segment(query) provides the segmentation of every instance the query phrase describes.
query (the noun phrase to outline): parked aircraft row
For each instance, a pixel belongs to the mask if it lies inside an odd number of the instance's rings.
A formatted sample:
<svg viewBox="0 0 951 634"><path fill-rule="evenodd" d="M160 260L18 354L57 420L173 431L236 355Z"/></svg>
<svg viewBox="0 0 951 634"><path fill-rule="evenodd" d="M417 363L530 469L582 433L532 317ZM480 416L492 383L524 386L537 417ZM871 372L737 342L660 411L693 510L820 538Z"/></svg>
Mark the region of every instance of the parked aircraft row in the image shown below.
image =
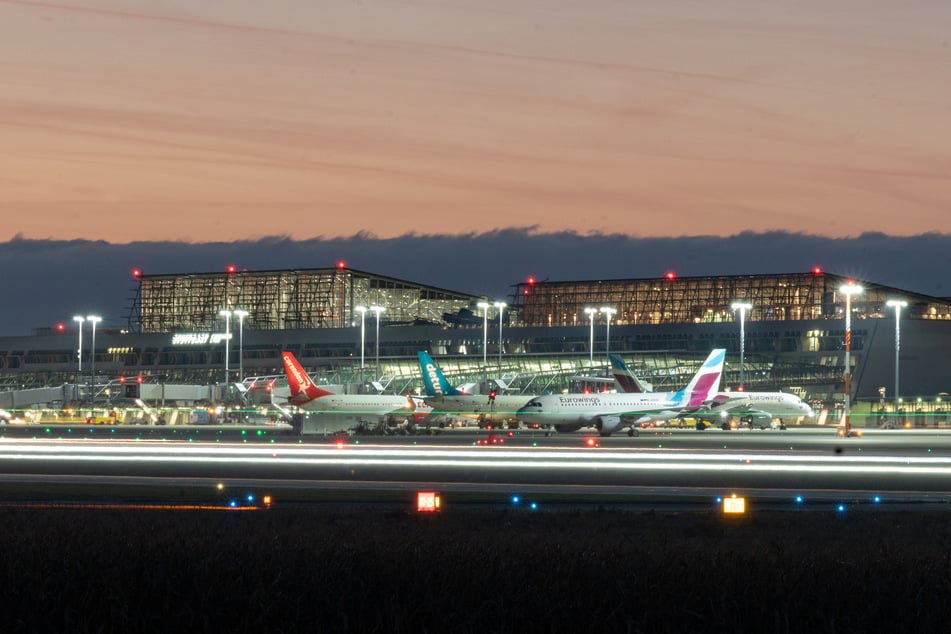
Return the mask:
<svg viewBox="0 0 951 634"><path fill-rule="evenodd" d="M586 427L595 427L603 437L626 428L632 436L642 427L663 425L686 418L695 419L697 429L703 430L709 424L726 427L736 418L751 426L768 427L776 420L813 416L811 408L794 394L781 392L719 392L726 350L714 349L685 388L675 392L653 392L651 386L637 379L619 356L610 355L617 391L601 393L525 395L503 394L494 389L487 394L470 393L473 384L456 387L449 382L428 352L419 351L418 359L426 393L424 397L376 394L344 395L332 393L317 386L290 351L282 353L290 390L289 404L337 421L343 428L384 424L427 424L444 418L476 420L481 425L499 426L512 422L570 432Z"/></svg>

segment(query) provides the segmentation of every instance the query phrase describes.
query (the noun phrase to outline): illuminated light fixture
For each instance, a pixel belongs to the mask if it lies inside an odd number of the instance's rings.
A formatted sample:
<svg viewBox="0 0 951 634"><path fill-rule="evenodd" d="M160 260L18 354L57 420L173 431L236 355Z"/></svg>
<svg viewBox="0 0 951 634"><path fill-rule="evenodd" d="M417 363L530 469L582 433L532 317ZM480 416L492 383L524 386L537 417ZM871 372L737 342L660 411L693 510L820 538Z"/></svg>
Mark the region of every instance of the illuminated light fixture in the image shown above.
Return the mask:
<svg viewBox="0 0 951 634"><path fill-rule="evenodd" d="M722 508L724 514L731 515L744 515L747 511L747 507L745 497L738 497L735 493L731 496L723 499Z"/></svg>
<svg viewBox="0 0 951 634"><path fill-rule="evenodd" d="M432 491L424 491L417 494L417 511L424 513L432 513L441 510L441 499L439 493Z"/></svg>

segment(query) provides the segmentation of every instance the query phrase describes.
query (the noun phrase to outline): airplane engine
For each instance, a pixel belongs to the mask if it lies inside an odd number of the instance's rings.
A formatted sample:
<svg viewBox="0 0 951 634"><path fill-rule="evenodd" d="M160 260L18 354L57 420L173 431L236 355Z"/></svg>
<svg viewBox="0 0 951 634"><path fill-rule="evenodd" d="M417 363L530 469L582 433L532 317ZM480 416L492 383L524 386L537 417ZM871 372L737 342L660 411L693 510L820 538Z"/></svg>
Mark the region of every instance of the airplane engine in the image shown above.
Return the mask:
<svg viewBox="0 0 951 634"><path fill-rule="evenodd" d="M754 412L744 418L751 428L756 427L763 429L769 428L772 422L772 418L770 415L763 412Z"/></svg>
<svg viewBox="0 0 951 634"><path fill-rule="evenodd" d="M599 432L602 437L608 437L621 426L621 420L620 416L600 416L595 419L594 423Z"/></svg>

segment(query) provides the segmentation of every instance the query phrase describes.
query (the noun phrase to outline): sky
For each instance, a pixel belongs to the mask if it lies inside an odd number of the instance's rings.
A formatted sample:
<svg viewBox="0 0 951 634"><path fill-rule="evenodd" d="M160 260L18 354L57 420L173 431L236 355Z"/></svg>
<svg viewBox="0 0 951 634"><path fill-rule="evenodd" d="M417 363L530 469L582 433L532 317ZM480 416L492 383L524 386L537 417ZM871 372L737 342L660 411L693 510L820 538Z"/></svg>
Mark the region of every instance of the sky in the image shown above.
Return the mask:
<svg viewBox="0 0 951 634"><path fill-rule="evenodd" d="M98 312L118 326L128 317L134 267L160 274L223 270L229 263L249 269L322 268L342 259L354 268L473 294L502 297L528 275L559 281L663 276L797 272L819 264L829 271L937 296L947 296L951 243L947 219L951 201L951 3L946 0L537 0L87 0L43 2L0 0L0 270L6 273L0 334L27 334L83 311Z"/></svg>
<svg viewBox="0 0 951 634"><path fill-rule="evenodd" d="M225 242L284 236L299 240L367 235L386 240L410 234L462 235L523 227L531 235L567 232L643 237L730 236L742 232L783 231L853 239L869 232L910 236L946 231L951 196L951 4L945 0L298 0L90 0L41 2L0 0L0 238L129 244L142 241Z"/></svg>

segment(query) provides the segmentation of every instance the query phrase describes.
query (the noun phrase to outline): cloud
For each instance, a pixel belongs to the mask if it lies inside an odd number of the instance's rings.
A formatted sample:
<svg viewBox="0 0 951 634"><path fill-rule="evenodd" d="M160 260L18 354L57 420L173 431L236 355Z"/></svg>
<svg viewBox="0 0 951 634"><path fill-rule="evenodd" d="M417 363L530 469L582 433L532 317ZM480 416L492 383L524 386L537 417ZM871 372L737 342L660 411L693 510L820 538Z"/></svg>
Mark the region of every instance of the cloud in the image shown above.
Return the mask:
<svg viewBox="0 0 951 634"><path fill-rule="evenodd" d="M869 232L855 238L830 238L789 232L744 232L728 237L707 236L640 238L617 234L542 233L536 226L457 235L407 233L399 237L382 239L363 232L346 238L295 240L283 235L236 242L136 242L122 244L85 240L59 241L16 238L0 244L0 270L5 271L3 296L7 299L0 315L0 336L27 335L35 328L53 327L57 322L69 322L73 314L101 313L107 326L127 325L137 285L130 272L137 267L149 275L224 271L231 263L240 269L269 270L331 267L343 260L350 268L500 300L511 294L513 285L533 276L540 280L583 280L661 277L668 271L685 276L769 274L807 271L818 265L829 272L938 297L948 296L947 273L951 268L951 234L930 233L904 238Z"/></svg>

